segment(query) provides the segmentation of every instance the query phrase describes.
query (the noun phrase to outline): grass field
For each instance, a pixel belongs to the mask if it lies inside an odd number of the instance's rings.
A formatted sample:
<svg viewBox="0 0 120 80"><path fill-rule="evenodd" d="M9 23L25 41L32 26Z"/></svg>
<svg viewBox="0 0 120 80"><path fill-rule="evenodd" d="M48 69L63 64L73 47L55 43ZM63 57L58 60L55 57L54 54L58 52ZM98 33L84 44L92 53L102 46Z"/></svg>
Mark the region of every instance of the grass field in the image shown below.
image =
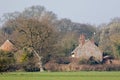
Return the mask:
<svg viewBox="0 0 120 80"><path fill-rule="evenodd" d="M0 80L120 80L120 72L86 72L82 71L84 72L41 72L43 73L37 72L15 72L5 73L1 75L0 76Z"/></svg>

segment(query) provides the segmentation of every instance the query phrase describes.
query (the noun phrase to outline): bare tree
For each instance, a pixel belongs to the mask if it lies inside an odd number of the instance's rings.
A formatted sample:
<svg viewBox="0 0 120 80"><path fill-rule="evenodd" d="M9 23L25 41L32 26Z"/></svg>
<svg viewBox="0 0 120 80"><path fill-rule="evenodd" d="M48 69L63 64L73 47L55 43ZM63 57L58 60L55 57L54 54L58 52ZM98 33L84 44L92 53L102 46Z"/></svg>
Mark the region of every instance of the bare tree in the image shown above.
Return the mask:
<svg viewBox="0 0 120 80"><path fill-rule="evenodd" d="M37 57L38 57L39 61L38 63L41 71L43 70L42 68L42 64L41 57L45 57L43 56L51 52L54 42L55 42L53 36L54 38L55 31L52 26L53 25L47 24L45 21L45 23L41 21L41 22L35 19L19 19L15 21L13 21L17 24L16 33L17 34L19 34L16 36L20 36L16 38L16 44L17 42L19 46L23 47L28 46L26 47L31 48Z"/></svg>

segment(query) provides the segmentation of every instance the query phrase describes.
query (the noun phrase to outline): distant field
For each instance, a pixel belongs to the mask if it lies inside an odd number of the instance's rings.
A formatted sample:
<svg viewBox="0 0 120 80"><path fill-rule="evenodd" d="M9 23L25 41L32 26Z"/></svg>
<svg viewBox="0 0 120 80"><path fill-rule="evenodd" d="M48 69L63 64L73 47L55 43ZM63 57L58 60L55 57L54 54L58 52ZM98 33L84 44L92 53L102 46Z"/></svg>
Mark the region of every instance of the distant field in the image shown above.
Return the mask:
<svg viewBox="0 0 120 80"><path fill-rule="evenodd" d="M87 72L81 71L83 72L41 72L43 73L37 72L15 72L5 73L2 75L0 75L0 80L120 80L120 72Z"/></svg>

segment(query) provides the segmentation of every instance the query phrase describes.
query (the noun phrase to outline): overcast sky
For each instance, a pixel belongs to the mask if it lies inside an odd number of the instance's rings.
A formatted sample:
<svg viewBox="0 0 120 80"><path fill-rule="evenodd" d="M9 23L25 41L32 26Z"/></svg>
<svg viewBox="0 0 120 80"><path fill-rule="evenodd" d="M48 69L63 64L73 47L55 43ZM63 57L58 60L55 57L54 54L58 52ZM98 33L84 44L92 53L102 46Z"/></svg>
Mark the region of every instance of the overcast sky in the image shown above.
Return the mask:
<svg viewBox="0 0 120 80"><path fill-rule="evenodd" d="M52 11L56 14L57 14L58 18L68 18L75 22L86 23L88 23L98 25L104 23L108 23L112 18L116 17L120 17L120 0L0 0L0 16L1 18L4 13L12 12L17 11L18 11L22 12L25 8L35 5L40 5L44 6L47 10Z"/></svg>

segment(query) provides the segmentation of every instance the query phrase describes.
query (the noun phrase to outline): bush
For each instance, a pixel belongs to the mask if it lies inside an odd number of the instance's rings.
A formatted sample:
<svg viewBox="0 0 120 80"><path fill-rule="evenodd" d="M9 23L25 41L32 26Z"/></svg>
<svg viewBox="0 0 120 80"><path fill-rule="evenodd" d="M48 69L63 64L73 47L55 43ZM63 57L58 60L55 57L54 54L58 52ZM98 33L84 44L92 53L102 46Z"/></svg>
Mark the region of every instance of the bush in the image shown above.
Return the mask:
<svg viewBox="0 0 120 80"><path fill-rule="evenodd" d="M106 71L120 71L120 65L103 65L106 67Z"/></svg>
<svg viewBox="0 0 120 80"><path fill-rule="evenodd" d="M51 62L46 63L44 67L46 69L44 70L53 71L60 71L58 70L59 68L59 64L58 64L53 61L49 61Z"/></svg>
<svg viewBox="0 0 120 80"><path fill-rule="evenodd" d="M102 64L104 65L100 64L96 65L82 64L82 65L74 63L66 64L60 64L53 62L49 62L45 65L45 69L49 71L120 71L120 65L114 65L110 64L112 65Z"/></svg>
<svg viewBox="0 0 120 80"><path fill-rule="evenodd" d="M56 63L61 64L69 64L70 63L70 59L65 57L60 57L56 59Z"/></svg>
<svg viewBox="0 0 120 80"><path fill-rule="evenodd" d="M86 59L81 59L79 62L79 64L88 64L88 60Z"/></svg>
<svg viewBox="0 0 120 80"><path fill-rule="evenodd" d="M14 68L15 63L14 54L11 52L2 51L1 49L0 54L0 72L11 71L15 71L15 66Z"/></svg>
<svg viewBox="0 0 120 80"><path fill-rule="evenodd" d="M93 65L100 64L100 62L99 61L94 58L96 57L91 56L88 61L88 64Z"/></svg>
<svg viewBox="0 0 120 80"><path fill-rule="evenodd" d="M39 71L41 70L37 67L36 67L34 63L27 63L29 64L25 64L23 67L24 71L30 72L34 72Z"/></svg>
<svg viewBox="0 0 120 80"><path fill-rule="evenodd" d="M24 48L22 51L22 55L18 56L20 59L19 63L18 61L18 66L17 67L21 70L28 71L26 72L31 72L40 71L38 67L36 65L38 61L38 57L37 59L33 52L28 49L29 48Z"/></svg>
<svg viewBox="0 0 120 80"><path fill-rule="evenodd" d="M91 56L88 60L86 59L81 59L79 62L79 64L83 64L92 65L100 64L102 62L99 62L99 61L95 59L96 58L92 56L92 58Z"/></svg>

